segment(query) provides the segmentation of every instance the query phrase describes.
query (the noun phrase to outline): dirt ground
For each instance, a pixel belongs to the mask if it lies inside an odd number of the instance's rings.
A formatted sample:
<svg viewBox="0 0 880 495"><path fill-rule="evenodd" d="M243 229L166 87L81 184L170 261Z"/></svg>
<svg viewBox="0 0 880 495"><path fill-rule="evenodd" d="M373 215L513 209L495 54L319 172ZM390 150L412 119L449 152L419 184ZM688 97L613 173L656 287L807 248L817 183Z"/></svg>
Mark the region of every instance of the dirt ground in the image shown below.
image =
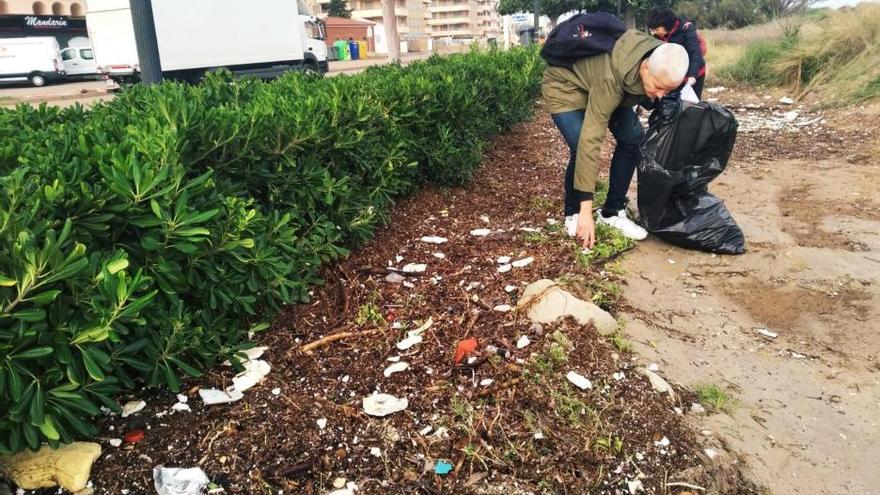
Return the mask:
<svg viewBox="0 0 880 495"><path fill-rule="evenodd" d="M724 200L747 236L748 252L740 256L718 256L681 250L649 238L626 258L626 332L639 354L669 370L667 376L692 388L711 383L728 388L740 403L732 414L715 414L695 426L709 429L731 450L743 453L751 476L774 494L875 494L880 492L878 425L880 418L880 325L880 195L876 192L880 174L877 139L880 122L876 107L820 113L776 105L774 99L725 91L714 96L736 110L742 129L731 165L710 189ZM758 332L763 329L779 336L772 338Z"/></svg>

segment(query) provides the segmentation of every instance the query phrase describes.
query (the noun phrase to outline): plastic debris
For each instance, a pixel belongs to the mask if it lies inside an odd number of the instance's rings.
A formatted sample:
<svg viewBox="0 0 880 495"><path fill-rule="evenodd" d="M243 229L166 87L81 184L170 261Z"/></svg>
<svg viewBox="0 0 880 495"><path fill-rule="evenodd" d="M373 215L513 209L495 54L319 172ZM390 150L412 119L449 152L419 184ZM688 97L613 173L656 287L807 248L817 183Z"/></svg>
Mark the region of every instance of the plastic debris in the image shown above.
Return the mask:
<svg viewBox="0 0 880 495"><path fill-rule="evenodd" d="M438 259L445 259L446 255L444 253L440 252L437 252L433 253L433 256Z"/></svg>
<svg viewBox="0 0 880 495"><path fill-rule="evenodd" d="M281 391L281 389L276 387L271 390L272 395L280 395Z"/></svg>
<svg viewBox="0 0 880 495"><path fill-rule="evenodd" d="M758 328L757 331L759 334L765 337L772 339L778 338L778 334L769 330L765 328Z"/></svg>
<svg viewBox="0 0 880 495"><path fill-rule="evenodd" d="M202 400L205 405L211 405L229 403L235 402L243 398L243 394L238 390L231 386L228 390L208 389L199 389L199 394Z"/></svg>
<svg viewBox="0 0 880 495"><path fill-rule="evenodd" d="M624 373L622 372L615 372L612 376L615 381L620 381L624 379L625 377Z"/></svg>
<svg viewBox="0 0 880 495"><path fill-rule="evenodd" d="M189 405L185 403L179 402L174 404L171 408L173 411L180 412L191 412L191 409Z"/></svg>
<svg viewBox="0 0 880 495"><path fill-rule="evenodd" d="M690 412L693 414L706 414L706 410L705 407L698 403L692 403L690 408Z"/></svg>
<svg viewBox="0 0 880 495"><path fill-rule="evenodd" d="M654 442L656 446L660 447L664 447L664 448L669 446L671 442L668 438L664 436L661 440L657 441Z"/></svg>
<svg viewBox="0 0 880 495"><path fill-rule="evenodd" d="M427 268L427 264L421 264L411 263L402 267L401 271L404 273L421 273L425 272Z"/></svg>
<svg viewBox="0 0 880 495"><path fill-rule="evenodd" d="M434 428L430 425L426 426L419 432L422 436L427 436L433 429Z"/></svg>
<svg viewBox="0 0 880 495"><path fill-rule="evenodd" d="M122 408L122 412L121 417L125 418L140 411L144 409L147 405L145 401L139 400L141 401L130 401L124 404Z"/></svg>
<svg viewBox="0 0 880 495"><path fill-rule="evenodd" d="M479 382L480 386L487 387L491 385L495 381L492 379L484 379Z"/></svg>
<svg viewBox="0 0 880 495"><path fill-rule="evenodd" d="M123 439L128 443L132 444L137 443L144 439L146 433L141 429L133 429L124 435Z"/></svg>
<svg viewBox="0 0 880 495"><path fill-rule="evenodd" d="M534 262L534 258L532 257L527 257L513 262L512 265L515 268L522 268L529 265Z"/></svg>
<svg viewBox="0 0 880 495"><path fill-rule="evenodd" d="M498 305L494 307L494 311L501 312L509 312L513 310L512 306L508 304L501 304L503 305Z"/></svg>
<svg viewBox="0 0 880 495"><path fill-rule="evenodd" d="M391 375L395 373L404 371L409 368L409 364L407 362L399 361L389 366L383 371L383 375L387 378L391 376Z"/></svg>
<svg viewBox="0 0 880 495"><path fill-rule="evenodd" d="M268 362L261 360L253 360L243 363L245 371L237 375L232 379L235 389L240 392L244 392L257 384L271 371L271 367Z"/></svg>
<svg viewBox="0 0 880 495"><path fill-rule="evenodd" d="M654 372L658 372L659 371L659 367L656 363L652 363L648 365L647 369L650 371Z"/></svg>
<svg viewBox="0 0 880 495"><path fill-rule="evenodd" d="M423 236L420 241L431 244L442 244L448 242L448 238L437 236Z"/></svg>
<svg viewBox="0 0 880 495"><path fill-rule="evenodd" d="M513 285L506 285L504 289L506 293L511 293L517 290L517 287Z"/></svg>
<svg viewBox="0 0 880 495"><path fill-rule="evenodd" d="M517 348L518 349L522 349L528 346L531 342L528 336L526 335L522 335L518 340L516 344Z"/></svg>
<svg viewBox="0 0 880 495"><path fill-rule="evenodd" d="M718 456L718 451L714 449L710 448L706 448L705 447L704 452L709 459L713 459Z"/></svg>
<svg viewBox="0 0 880 495"><path fill-rule="evenodd" d="M319 418L316 422L320 430L321 429L322 430L326 428L328 420L325 418Z"/></svg>
<svg viewBox="0 0 880 495"><path fill-rule="evenodd" d="M158 495L199 495L210 481L207 476L201 468L168 468L161 466L156 466L153 471L154 485Z"/></svg>
<svg viewBox="0 0 880 495"><path fill-rule="evenodd" d="M519 229L518 230L529 233L533 233L540 232L541 228L525 227L519 227Z"/></svg>
<svg viewBox="0 0 880 495"><path fill-rule="evenodd" d="M440 426L442 427L437 428L435 432L431 436L431 437L436 438L448 438L449 436L449 432L448 428L444 427Z"/></svg>
<svg viewBox="0 0 880 495"><path fill-rule="evenodd" d="M567 380L577 387L583 390L592 389L592 384L590 380L574 371L569 371L566 376Z"/></svg>
<svg viewBox="0 0 880 495"><path fill-rule="evenodd" d="M383 394L375 393L363 398L362 405L364 410L369 416L382 417L405 410L408 406L408 402L407 398L398 398L388 394Z"/></svg>
<svg viewBox="0 0 880 495"><path fill-rule="evenodd" d="M484 237L490 235L488 234L492 234L490 229L475 229L469 233L473 236L480 237Z"/></svg>
<svg viewBox="0 0 880 495"><path fill-rule="evenodd" d="M400 350L406 350L424 341L421 335L411 335L396 344L396 347Z"/></svg>
<svg viewBox="0 0 880 495"><path fill-rule="evenodd" d="M435 465L434 470L435 473L441 475L445 475L449 473L453 470L453 465L447 461L442 460L438 460Z"/></svg>
<svg viewBox="0 0 880 495"><path fill-rule="evenodd" d="M237 354L243 353L246 355L246 359L243 361L247 361L259 359L265 352L269 347L261 346L263 347L256 347L235 353ZM227 360L223 362L223 366L231 366L231 360ZM240 355L236 357L240 360Z"/></svg>
<svg viewBox="0 0 880 495"><path fill-rule="evenodd" d="M511 271L513 265L509 264L505 264L498 267L497 271L500 273L505 273Z"/></svg>
<svg viewBox="0 0 880 495"><path fill-rule="evenodd" d="M463 359L469 354L475 351L477 347L478 343L475 338L470 338L460 342L456 350L454 358L454 362L456 365L460 364Z"/></svg>
<svg viewBox="0 0 880 495"><path fill-rule="evenodd" d="M544 439L545 437L542 431L538 430L540 431L536 431L533 435L533 439L538 440Z"/></svg>
<svg viewBox="0 0 880 495"><path fill-rule="evenodd" d="M647 376L654 390L659 393L667 393L672 401L675 399L675 394L671 386L668 382L657 374L645 368L642 372Z"/></svg>
<svg viewBox="0 0 880 495"><path fill-rule="evenodd" d="M787 96L785 96L779 99L779 103L785 105L792 105L796 102L793 99Z"/></svg>
<svg viewBox="0 0 880 495"><path fill-rule="evenodd" d="M339 489L345 487L347 480L344 478L338 477L333 480L332 484L334 488Z"/></svg>
<svg viewBox="0 0 880 495"><path fill-rule="evenodd" d="M641 480L635 480L631 481L627 481L627 487L630 495L634 495L640 492L644 492L645 490L643 484Z"/></svg>
<svg viewBox="0 0 880 495"><path fill-rule="evenodd" d="M370 454L375 457L381 457L382 453L380 448L378 447L372 447L370 450Z"/></svg>
<svg viewBox="0 0 880 495"><path fill-rule="evenodd" d="M507 264L511 262L511 257L509 256L502 256L497 258L497 263L500 264Z"/></svg>
<svg viewBox="0 0 880 495"><path fill-rule="evenodd" d="M117 438L113 438L108 441L109 444L114 447L120 447L122 443L122 439Z"/></svg>
<svg viewBox="0 0 880 495"><path fill-rule="evenodd" d="M421 326L414 330L408 332L408 335L412 336L413 335L420 335L427 330L432 326L434 322L432 317L429 317Z"/></svg>

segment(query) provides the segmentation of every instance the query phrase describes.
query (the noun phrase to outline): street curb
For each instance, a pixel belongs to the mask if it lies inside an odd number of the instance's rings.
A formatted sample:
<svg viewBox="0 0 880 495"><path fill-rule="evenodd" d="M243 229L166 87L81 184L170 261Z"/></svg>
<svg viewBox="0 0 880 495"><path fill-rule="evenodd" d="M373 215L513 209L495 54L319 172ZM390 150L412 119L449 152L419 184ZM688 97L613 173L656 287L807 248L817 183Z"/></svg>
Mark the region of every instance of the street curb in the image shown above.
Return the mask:
<svg viewBox="0 0 880 495"><path fill-rule="evenodd" d="M82 98L96 97L106 95L112 92L104 88L99 90L87 90L76 93L71 93L55 95L46 95L16 98L11 98L7 100L0 100L0 104L5 105L16 105L20 103L46 103L62 101L74 100Z"/></svg>

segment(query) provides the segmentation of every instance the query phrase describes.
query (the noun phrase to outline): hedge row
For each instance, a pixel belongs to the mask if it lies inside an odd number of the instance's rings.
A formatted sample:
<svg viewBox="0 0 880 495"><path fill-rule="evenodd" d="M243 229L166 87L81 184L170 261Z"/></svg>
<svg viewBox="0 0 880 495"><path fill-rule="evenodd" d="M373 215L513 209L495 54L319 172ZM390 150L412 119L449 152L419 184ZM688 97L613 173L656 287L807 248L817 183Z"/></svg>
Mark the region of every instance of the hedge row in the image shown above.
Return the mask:
<svg viewBox="0 0 880 495"><path fill-rule="evenodd" d="M456 185L470 180L487 138L528 117L539 88L541 64L534 51L516 50L435 58L408 66L375 67L358 76L325 78L295 73L269 83L213 75L197 86L168 83L151 87L134 87L92 110L20 107L0 112L0 351L0 453L68 441L97 433L90 420L102 406L119 411L113 398L122 390L145 385L179 389L181 374L193 375L247 347L250 332L264 329L281 305L305 300L321 264L345 255L350 247L366 239L385 218L394 199L425 183Z"/></svg>

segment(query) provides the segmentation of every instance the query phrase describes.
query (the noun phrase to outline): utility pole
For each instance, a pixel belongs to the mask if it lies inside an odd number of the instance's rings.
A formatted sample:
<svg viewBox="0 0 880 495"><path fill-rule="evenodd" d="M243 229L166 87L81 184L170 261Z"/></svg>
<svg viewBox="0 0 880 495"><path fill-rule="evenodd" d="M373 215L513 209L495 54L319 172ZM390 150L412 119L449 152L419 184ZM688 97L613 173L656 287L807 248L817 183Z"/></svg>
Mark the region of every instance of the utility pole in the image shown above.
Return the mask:
<svg viewBox="0 0 880 495"><path fill-rule="evenodd" d="M540 27L540 0L533 0L534 20L534 32L533 36L532 43L537 43Z"/></svg>
<svg viewBox="0 0 880 495"><path fill-rule="evenodd" d="M141 82L148 85L162 82L162 73L151 0L131 0L130 5L139 62Z"/></svg>

